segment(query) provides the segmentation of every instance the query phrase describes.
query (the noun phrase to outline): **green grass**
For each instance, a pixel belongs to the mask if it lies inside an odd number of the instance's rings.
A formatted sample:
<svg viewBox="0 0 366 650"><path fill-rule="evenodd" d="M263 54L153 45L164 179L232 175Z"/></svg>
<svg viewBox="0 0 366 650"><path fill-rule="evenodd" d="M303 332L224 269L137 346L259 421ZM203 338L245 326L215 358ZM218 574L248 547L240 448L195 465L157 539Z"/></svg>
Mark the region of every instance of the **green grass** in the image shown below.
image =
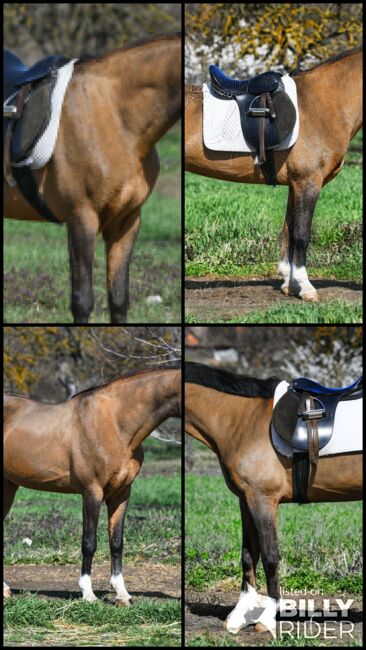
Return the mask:
<svg viewBox="0 0 366 650"><path fill-rule="evenodd" d="M326 503L301 506L294 504L286 504L279 507L278 527L279 543L281 559L280 566L281 587L289 589L322 589L327 593L349 592L360 595L362 586L362 576L361 503ZM241 522L238 500L227 488L222 477L195 476L187 475L185 483L186 534L185 550L186 554L185 577L187 586L199 590L203 590L223 580L235 578L235 588L240 588L242 574L240 562L241 540ZM258 574L259 589L266 589L266 583L261 564Z"/></svg>
<svg viewBox="0 0 366 650"><path fill-rule="evenodd" d="M142 208L142 225L134 250L130 271L130 301L129 322L177 322L180 318L181 284L181 205L179 191L181 162L180 139L180 130L177 126L169 132L157 146L161 162L161 171L157 187ZM43 223L30 223L5 220L4 231L4 319L6 323L72 322L70 310L70 283L66 228ZM95 307L90 322L109 322L105 274L106 265L103 241L98 237L94 275ZM146 298L150 295L162 295L162 304L146 304Z"/></svg>
<svg viewBox="0 0 366 650"><path fill-rule="evenodd" d="M155 599L145 599L128 608L119 608L102 601L92 603L60 599L45 600L35 596L24 595L5 602L4 613L4 637L5 645L47 645L51 647L57 645L73 646L77 645L94 646L181 646L181 606L178 601L170 600L159 602Z"/></svg>
<svg viewBox="0 0 366 650"><path fill-rule="evenodd" d="M272 188L263 186L245 185L217 180L187 173L185 182L186 248L186 275L201 276L206 274L252 276L275 276L279 253L278 238L283 224L288 191L287 187ZM340 175L322 190L316 207L312 230L312 241L309 248L308 265L309 276L350 280L360 280L362 271L362 168L357 166L345 166ZM363 142L360 134L354 144ZM355 158L359 154L351 153L347 158Z"/></svg>
<svg viewBox="0 0 366 650"><path fill-rule="evenodd" d="M363 310L361 304L350 304L343 300L336 300L321 304L304 304L299 302L298 304L286 304L268 308L267 310L254 310L247 315L243 314L240 315L240 322L243 324L249 323L290 324L297 323L308 324L326 324L341 323L350 324L361 323L363 319ZM238 318L213 317L208 314L194 314L188 313L185 320L186 324L193 323L213 323L211 322L229 324L238 322Z"/></svg>

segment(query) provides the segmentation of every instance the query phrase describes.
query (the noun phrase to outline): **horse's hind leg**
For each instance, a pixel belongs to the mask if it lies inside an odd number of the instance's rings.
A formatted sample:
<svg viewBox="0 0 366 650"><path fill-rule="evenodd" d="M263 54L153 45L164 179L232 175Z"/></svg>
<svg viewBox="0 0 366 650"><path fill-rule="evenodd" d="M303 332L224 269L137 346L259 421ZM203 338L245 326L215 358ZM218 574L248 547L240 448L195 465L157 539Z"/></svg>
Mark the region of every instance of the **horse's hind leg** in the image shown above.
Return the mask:
<svg viewBox="0 0 366 650"><path fill-rule="evenodd" d="M129 304L129 269L133 248L140 226L140 208L123 219L122 225L116 225L112 222L105 230L103 234L106 246L107 264L107 280L109 305L112 323L126 323Z"/></svg>
<svg viewBox="0 0 366 650"><path fill-rule="evenodd" d="M15 497L16 492L19 486L18 486L6 479L3 479L3 495L4 493L3 502L3 509L4 513L3 518L5 519L11 507ZM12 595L9 587L4 581L3 588L3 594L4 598L8 598Z"/></svg>
<svg viewBox="0 0 366 650"><path fill-rule="evenodd" d="M79 581L79 585L83 594L83 600L90 602L97 600L92 588L91 575L91 570L92 562L97 546L97 529L102 495L89 492L83 493L83 526L82 549L83 558L82 565L81 576Z"/></svg>
<svg viewBox="0 0 366 650"><path fill-rule="evenodd" d="M130 494L130 486L124 493L117 498L112 498L107 501L109 538L110 542L111 562L111 577L110 584L116 592L116 604L124 606L130 605L131 597L125 587L122 572L122 562L123 540L124 521Z"/></svg>

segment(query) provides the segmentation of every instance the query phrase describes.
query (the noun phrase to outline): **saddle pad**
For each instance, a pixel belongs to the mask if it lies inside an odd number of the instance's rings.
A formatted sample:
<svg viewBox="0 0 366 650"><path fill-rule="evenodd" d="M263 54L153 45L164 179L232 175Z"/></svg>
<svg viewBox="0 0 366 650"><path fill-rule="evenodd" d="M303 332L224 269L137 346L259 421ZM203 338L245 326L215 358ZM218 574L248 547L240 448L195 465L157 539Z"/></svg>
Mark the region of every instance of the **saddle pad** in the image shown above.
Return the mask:
<svg viewBox="0 0 366 650"><path fill-rule="evenodd" d="M362 451L363 447L362 442L362 414L363 398L347 401L340 401L337 407L333 432L332 436L327 445L319 451L319 457L345 453ZM287 457L292 457L293 453L293 449L279 436L275 430L271 421L271 435L273 444L279 453ZM273 408L286 391L289 385L286 381L283 381L276 387L273 404Z"/></svg>
<svg viewBox="0 0 366 650"><path fill-rule="evenodd" d="M14 165L18 167L28 165L32 161L30 165L31 169L39 169L45 166L52 156L56 142L60 121L63 102L67 87L71 79L76 60L72 60L62 67L57 70L57 79L51 101L51 118L45 130L37 142L32 151L30 158Z"/></svg>
<svg viewBox="0 0 366 650"><path fill-rule="evenodd" d="M202 88L203 98L203 139L205 146L209 149L217 151L236 152L249 153L254 151L253 147L249 146L244 139L241 126L239 109L235 99L222 100L214 96L211 92L210 88L207 84L203 84ZM275 150L285 150L292 146L297 140L299 129L299 115L297 101L297 91L295 82L290 76L286 75L281 79L285 87L286 92L290 97L296 109L296 121L294 129L286 138Z"/></svg>

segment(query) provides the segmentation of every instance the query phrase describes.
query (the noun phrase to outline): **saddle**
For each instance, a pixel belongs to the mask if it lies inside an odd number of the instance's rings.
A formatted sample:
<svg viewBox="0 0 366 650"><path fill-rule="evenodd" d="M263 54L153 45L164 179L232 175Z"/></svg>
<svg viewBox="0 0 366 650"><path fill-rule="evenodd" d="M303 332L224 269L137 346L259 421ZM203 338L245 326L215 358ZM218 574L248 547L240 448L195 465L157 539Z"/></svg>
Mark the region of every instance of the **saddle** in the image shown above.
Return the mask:
<svg viewBox="0 0 366 650"><path fill-rule="evenodd" d="M246 80L241 80L228 77L217 65L210 65L209 70L211 81L211 91L217 97L224 100L235 99L238 105L242 130L244 138L248 144L257 154L256 164L260 165L266 180L267 184L276 185L276 173L275 169L273 151L292 131L296 122L296 109L291 99L286 93L281 74L273 71L266 72Z"/></svg>
<svg viewBox="0 0 366 650"><path fill-rule="evenodd" d="M57 80L57 71L70 60L60 56L50 56L40 61L31 67L27 67L20 59L8 50L4 50L4 84L3 93L4 143L4 177L10 186L18 185L23 195L32 206L49 221L59 223L40 196L36 182L30 167L32 160L30 156L33 148L47 127L51 117L51 104L52 92Z"/></svg>
<svg viewBox="0 0 366 650"><path fill-rule="evenodd" d="M361 377L349 386L337 388L326 387L308 378L300 378L291 382L287 391L276 404L273 414L273 423L276 433L294 449L293 460L293 469L294 491L301 503L307 500L306 494L308 487L314 480L319 456L319 450L327 445L332 436L337 407L340 401L358 399L363 396L363 378ZM311 466L311 473L309 477L309 462Z"/></svg>

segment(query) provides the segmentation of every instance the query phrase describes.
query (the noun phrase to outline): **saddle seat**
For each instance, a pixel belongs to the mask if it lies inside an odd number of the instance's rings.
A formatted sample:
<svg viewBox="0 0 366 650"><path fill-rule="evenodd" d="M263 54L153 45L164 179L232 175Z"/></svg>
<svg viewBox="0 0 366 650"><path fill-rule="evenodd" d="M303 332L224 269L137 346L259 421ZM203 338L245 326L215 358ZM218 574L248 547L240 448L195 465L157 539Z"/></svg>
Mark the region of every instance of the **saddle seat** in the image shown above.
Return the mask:
<svg viewBox="0 0 366 650"><path fill-rule="evenodd" d="M297 379L290 383L287 391L276 404L273 414L273 423L276 431L290 446L299 451L309 450L309 430L308 423L317 428L316 436L317 436L319 449L323 448L329 441L332 435L337 406L340 401L359 399L363 396L363 378L361 377L349 386L333 389L324 386L310 379L304 378Z"/></svg>
<svg viewBox="0 0 366 650"><path fill-rule="evenodd" d="M295 390L300 391L308 392L315 395L338 395L347 394L356 390L354 389L362 388L362 382L363 378L361 377L352 384L344 387L337 387L333 388L324 386L310 379L302 377L294 380L291 384Z"/></svg>
<svg viewBox="0 0 366 650"><path fill-rule="evenodd" d="M4 86L18 88L27 83L31 83L47 76L54 67L58 68L66 60L64 57L57 55L52 55L45 58L30 67L26 66L17 56L8 50L4 50Z"/></svg>
<svg viewBox="0 0 366 650"><path fill-rule="evenodd" d="M268 92L274 92L278 87L282 75L273 71L269 71L253 77L247 80L241 80L230 77L223 72L217 65L210 65L209 70L212 82L216 88L226 94L236 95L246 93L254 94L255 95Z"/></svg>

